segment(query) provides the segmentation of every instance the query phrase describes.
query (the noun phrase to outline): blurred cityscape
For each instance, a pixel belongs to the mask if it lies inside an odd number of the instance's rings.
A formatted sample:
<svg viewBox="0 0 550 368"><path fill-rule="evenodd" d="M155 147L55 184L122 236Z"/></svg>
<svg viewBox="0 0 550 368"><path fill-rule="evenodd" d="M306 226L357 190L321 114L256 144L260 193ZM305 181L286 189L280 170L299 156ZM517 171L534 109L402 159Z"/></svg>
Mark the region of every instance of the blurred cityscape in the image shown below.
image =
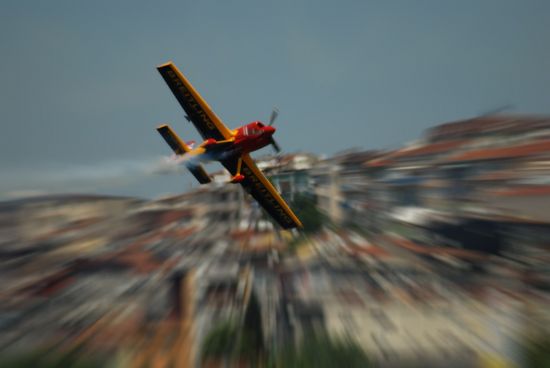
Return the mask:
<svg viewBox="0 0 550 368"><path fill-rule="evenodd" d="M434 126L420 140L391 151L350 150L327 158L304 153L259 158L258 163L304 223L304 231L281 232L239 186L229 184L226 172L216 173L214 183L178 195L151 200L93 195L62 195L35 197L0 202L0 366L227 367L534 367L550 365L548 330L550 318L550 117L491 115Z"/></svg>

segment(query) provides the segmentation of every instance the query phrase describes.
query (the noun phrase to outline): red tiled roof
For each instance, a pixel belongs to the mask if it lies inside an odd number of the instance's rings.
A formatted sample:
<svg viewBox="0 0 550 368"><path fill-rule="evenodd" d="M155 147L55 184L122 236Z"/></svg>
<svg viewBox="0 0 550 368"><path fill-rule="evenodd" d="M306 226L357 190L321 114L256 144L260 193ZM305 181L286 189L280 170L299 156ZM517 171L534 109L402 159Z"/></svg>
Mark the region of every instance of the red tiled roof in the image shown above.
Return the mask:
<svg viewBox="0 0 550 368"><path fill-rule="evenodd" d="M429 130L429 134L432 138L471 135L479 134L484 132L499 131L506 131L510 132L517 131L530 131L534 129L540 129L550 126L550 120L546 117L508 115L491 115L487 116L483 116L461 121L458 121L442 124Z"/></svg>
<svg viewBox="0 0 550 368"><path fill-rule="evenodd" d="M395 244L408 250L419 254L436 255L443 255L455 257L464 260L485 260L489 258L489 255L482 252L457 248L444 247L440 246L430 246L420 245L413 242L407 239L404 239L391 236L386 237Z"/></svg>
<svg viewBox="0 0 550 368"><path fill-rule="evenodd" d="M530 156L547 152L550 152L550 143L549 139L544 141L536 142L518 146L491 148L476 150L471 151L459 154L449 158L447 161L474 161L496 159L520 157Z"/></svg>
<svg viewBox="0 0 550 368"><path fill-rule="evenodd" d="M488 131L504 125L510 121L510 117L498 116L484 116L471 119L446 123L442 124L430 129L430 135L447 135L460 133L461 134L465 134L473 132Z"/></svg>
<svg viewBox="0 0 550 368"><path fill-rule="evenodd" d="M451 141L446 141L429 144L421 146L416 148L397 151L395 154L391 155L392 158L396 158L416 156L427 155L441 153L446 152L459 147L463 145L470 140L453 140Z"/></svg>
<svg viewBox="0 0 550 368"><path fill-rule="evenodd" d="M487 172L471 178L471 180L480 181L502 181L507 180L514 179L518 177L518 172L516 171L507 170L505 171Z"/></svg>
<svg viewBox="0 0 550 368"><path fill-rule="evenodd" d="M378 158L370 160L364 164L368 167L381 167L390 165L396 162L394 160L404 157L410 157L436 154L450 151L466 144L470 140L453 140L449 141L446 141L428 144L413 148L407 148L398 150Z"/></svg>
<svg viewBox="0 0 550 368"><path fill-rule="evenodd" d="M535 196L550 195L550 186L521 186L503 189L495 191L494 194L502 196L506 196L510 197L515 196Z"/></svg>
<svg viewBox="0 0 550 368"><path fill-rule="evenodd" d="M365 164L368 167L382 167L390 165L395 161L388 158L390 156L386 156L384 157L367 161Z"/></svg>

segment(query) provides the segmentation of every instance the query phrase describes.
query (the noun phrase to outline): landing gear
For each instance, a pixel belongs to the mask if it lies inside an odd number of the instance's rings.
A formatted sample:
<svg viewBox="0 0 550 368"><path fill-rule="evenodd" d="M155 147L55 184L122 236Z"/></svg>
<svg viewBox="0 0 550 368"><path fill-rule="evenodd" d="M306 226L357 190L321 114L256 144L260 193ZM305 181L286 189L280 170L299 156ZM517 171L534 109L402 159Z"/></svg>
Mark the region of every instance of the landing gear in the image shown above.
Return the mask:
<svg viewBox="0 0 550 368"><path fill-rule="evenodd" d="M242 157L239 157L238 161L237 162L237 171L235 175L232 178L230 182L233 183L238 183L242 182L245 178L245 176L240 173L242 164Z"/></svg>
<svg viewBox="0 0 550 368"><path fill-rule="evenodd" d="M240 174L238 175L236 175L232 177L231 182L232 183L238 183L242 182L245 178L244 175Z"/></svg>

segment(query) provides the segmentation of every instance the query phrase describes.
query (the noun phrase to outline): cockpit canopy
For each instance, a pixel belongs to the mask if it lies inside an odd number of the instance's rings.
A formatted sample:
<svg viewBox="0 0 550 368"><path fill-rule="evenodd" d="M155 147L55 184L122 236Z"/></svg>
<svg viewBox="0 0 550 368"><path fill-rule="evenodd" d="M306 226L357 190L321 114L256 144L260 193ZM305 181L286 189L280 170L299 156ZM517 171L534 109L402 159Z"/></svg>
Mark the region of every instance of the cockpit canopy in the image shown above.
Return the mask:
<svg viewBox="0 0 550 368"><path fill-rule="evenodd" d="M262 128L266 125L258 121L257 122L253 122L247 125L243 128L243 134L247 136L254 135L258 135L264 132Z"/></svg>

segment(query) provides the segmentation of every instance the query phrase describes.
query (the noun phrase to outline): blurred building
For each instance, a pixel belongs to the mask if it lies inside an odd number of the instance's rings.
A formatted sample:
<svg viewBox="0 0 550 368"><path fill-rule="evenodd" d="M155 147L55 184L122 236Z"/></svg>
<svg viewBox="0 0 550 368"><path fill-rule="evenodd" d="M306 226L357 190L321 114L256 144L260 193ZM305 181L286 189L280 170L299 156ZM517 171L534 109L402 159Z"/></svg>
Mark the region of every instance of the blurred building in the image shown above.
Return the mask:
<svg viewBox="0 0 550 368"><path fill-rule="evenodd" d="M529 242L545 237L550 218L544 209L550 204L548 186L550 155L550 119L543 117L493 115L439 125L431 129L417 142L365 162L366 170L377 171L377 182L381 207L387 219L382 226L391 228L415 244L497 253L510 251L510 233L528 234ZM464 257L478 257L468 253L462 253Z"/></svg>
<svg viewBox="0 0 550 368"><path fill-rule="evenodd" d="M206 336L229 320L241 330L254 324L253 338L270 353L322 334L357 342L380 366L400 366L411 361L420 366L445 366L451 360L459 366L474 366L479 354L501 354L528 331L540 329L550 288L549 257L550 216L546 210L550 202L550 119L525 116L486 116L437 126L413 143L389 152L352 150L321 159L311 153L260 158L257 163L289 202L302 195L311 197L332 222L317 233L302 237L278 231L239 185L228 185L229 175L224 172L214 173L214 182L183 194L148 200L102 196L47 196L0 203L0 320L0 353L19 351L83 351L118 366L199 366L205 362L199 355ZM227 345L233 346L239 334Z"/></svg>
<svg viewBox="0 0 550 368"><path fill-rule="evenodd" d="M344 152L323 160L318 163L312 171L312 175L317 202L320 210L328 216L336 224L356 224L367 227L370 207L376 207L374 193L371 189L372 173L365 169L364 162L380 155L374 151L354 151Z"/></svg>
<svg viewBox="0 0 550 368"><path fill-rule="evenodd" d="M316 165L318 158L312 154L300 153L298 154L290 154L272 157L268 157L259 161L258 167L263 170L283 197L289 201L293 201L296 196L300 194L307 194L312 191L311 172L312 168Z"/></svg>

